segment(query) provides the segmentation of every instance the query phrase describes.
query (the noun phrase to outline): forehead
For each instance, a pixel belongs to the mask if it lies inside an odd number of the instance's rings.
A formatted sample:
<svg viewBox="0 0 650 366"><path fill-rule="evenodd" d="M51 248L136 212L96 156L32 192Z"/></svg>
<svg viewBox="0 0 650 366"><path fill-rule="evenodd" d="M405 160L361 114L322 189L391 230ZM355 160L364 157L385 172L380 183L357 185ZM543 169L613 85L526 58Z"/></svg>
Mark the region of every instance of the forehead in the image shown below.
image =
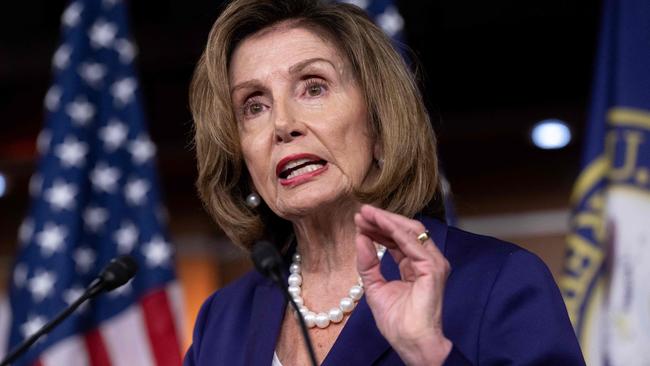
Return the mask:
<svg viewBox="0 0 650 366"><path fill-rule="evenodd" d="M241 41L235 49L231 57L229 71L230 81L236 83L246 79L267 77L271 74L281 72L288 72L292 66L304 60L314 58L322 58L331 62L340 73L346 68L346 61L339 49L330 39L321 32L302 26L294 26L287 24L280 24L257 32Z"/></svg>

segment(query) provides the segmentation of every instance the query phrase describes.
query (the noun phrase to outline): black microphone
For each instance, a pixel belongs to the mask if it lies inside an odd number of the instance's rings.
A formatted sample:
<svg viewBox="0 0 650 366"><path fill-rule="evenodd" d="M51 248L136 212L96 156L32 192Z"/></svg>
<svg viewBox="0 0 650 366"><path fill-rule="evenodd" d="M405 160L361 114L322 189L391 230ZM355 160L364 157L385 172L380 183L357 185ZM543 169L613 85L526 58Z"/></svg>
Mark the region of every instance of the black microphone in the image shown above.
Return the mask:
<svg viewBox="0 0 650 366"><path fill-rule="evenodd" d="M138 268L137 264L133 258L127 255L123 255L112 259L86 289L84 293L75 301L58 314L55 318L41 328L11 351L0 364L0 366L6 366L13 362L21 355L41 337L48 333L78 308L81 304L90 299L103 292L108 292L117 288L123 285L134 277Z"/></svg>
<svg viewBox="0 0 650 366"><path fill-rule="evenodd" d="M129 255L122 255L122 256L114 258L108 263L98 276L102 290L108 292L113 290L127 283L130 279L134 277L138 269L138 266L135 260Z"/></svg>
<svg viewBox="0 0 650 366"><path fill-rule="evenodd" d="M299 323L308 351L312 366L317 366L316 356L313 347L304 318L297 305L283 283L282 276L283 260L274 245L267 241L257 241L252 248L251 257L256 269L263 275L271 279L277 286L292 306L296 312Z"/></svg>

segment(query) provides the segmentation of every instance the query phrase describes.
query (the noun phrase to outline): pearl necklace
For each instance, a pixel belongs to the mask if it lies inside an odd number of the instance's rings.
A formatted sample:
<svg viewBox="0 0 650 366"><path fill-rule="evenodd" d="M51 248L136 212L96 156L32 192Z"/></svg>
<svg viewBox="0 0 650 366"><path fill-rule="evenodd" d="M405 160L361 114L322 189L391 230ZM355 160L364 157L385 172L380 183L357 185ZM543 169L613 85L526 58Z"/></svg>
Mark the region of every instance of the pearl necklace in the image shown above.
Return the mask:
<svg viewBox="0 0 650 366"><path fill-rule="evenodd" d="M359 277L357 283L350 288L347 297L343 297L340 301L338 307L333 307L327 312L321 312L317 313L310 310L304 305L304 300L301 296L301 287L302 283L301 268L301 257L299 253L295 253L292 259L292 263L290 267L290 274L288 278L288 291L291 295L298 306L308 328L312 328L316 326L322 329L327 327L332 323L340 323L347 314L351 313L357 303L362 297L364 292L363 285L361 278ZM386 250L384 246L377 246L377 255L380 261Z"/></svg>

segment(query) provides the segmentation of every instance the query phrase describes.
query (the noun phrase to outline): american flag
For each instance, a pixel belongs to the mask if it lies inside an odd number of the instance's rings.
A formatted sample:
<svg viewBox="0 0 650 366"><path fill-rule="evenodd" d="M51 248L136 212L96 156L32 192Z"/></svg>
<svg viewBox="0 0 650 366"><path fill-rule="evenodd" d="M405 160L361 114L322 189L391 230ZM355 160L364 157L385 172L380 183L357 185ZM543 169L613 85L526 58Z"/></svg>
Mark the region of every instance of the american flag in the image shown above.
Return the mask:
<svg viewBox="0 0 650 366"><path fill-rule="evenodd" d="M403 33L404 21L398 9L393 0L339 0L339 2L353 4L365 10L376 25L380 27L384 32L388 36L392 39L399 50L402 51L400 42L403 42Z"/></svg>
<svg viewBox="0 0 650 366"><path fill-rule="evenodd" d="M0 355L28 337L63 308L74 301L110 259L121 254L130 254L137 260L140 270L132 281L84 306L20 358L16 365L177 365L181 362L181 294L173 270L173 251L164 227L165 211L161 203L155 167L155 147L147 134L133 62L137 50L129 36L125 4L119 0L77 0L69 3L62 16L62 41L53 58L53 84L45 96L46 122L37 142L39 157L37 170L30 182L31 208L19 231L20 246L13 269L9 295L9 320L0 323L8 341L0 345Z"/></svg>

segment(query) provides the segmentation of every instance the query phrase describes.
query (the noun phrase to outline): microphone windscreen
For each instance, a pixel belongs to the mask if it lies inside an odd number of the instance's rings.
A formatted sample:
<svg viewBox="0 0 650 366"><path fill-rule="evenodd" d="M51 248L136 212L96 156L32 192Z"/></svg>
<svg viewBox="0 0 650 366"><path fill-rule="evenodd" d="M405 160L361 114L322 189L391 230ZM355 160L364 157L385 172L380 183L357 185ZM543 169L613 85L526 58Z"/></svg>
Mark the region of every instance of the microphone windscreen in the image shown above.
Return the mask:
<svg viewBox="0 0 650 366"><path fill-rule="evenodd" d="M252 248L251 258L257 270L265 276L269 276L270 272L281 270L282 266L282 258L274 245L267 241L257 241Z"/></svg>
<svg viewBox="0 0 650 366"><path fill-rule="evenodd" d="M102 281L105 291L110 291L125 284L127 282L132 278L133 278L138 268L136 261L130 256L126 255L122 255L111 260L102 271L99 276Z"/></svg>

